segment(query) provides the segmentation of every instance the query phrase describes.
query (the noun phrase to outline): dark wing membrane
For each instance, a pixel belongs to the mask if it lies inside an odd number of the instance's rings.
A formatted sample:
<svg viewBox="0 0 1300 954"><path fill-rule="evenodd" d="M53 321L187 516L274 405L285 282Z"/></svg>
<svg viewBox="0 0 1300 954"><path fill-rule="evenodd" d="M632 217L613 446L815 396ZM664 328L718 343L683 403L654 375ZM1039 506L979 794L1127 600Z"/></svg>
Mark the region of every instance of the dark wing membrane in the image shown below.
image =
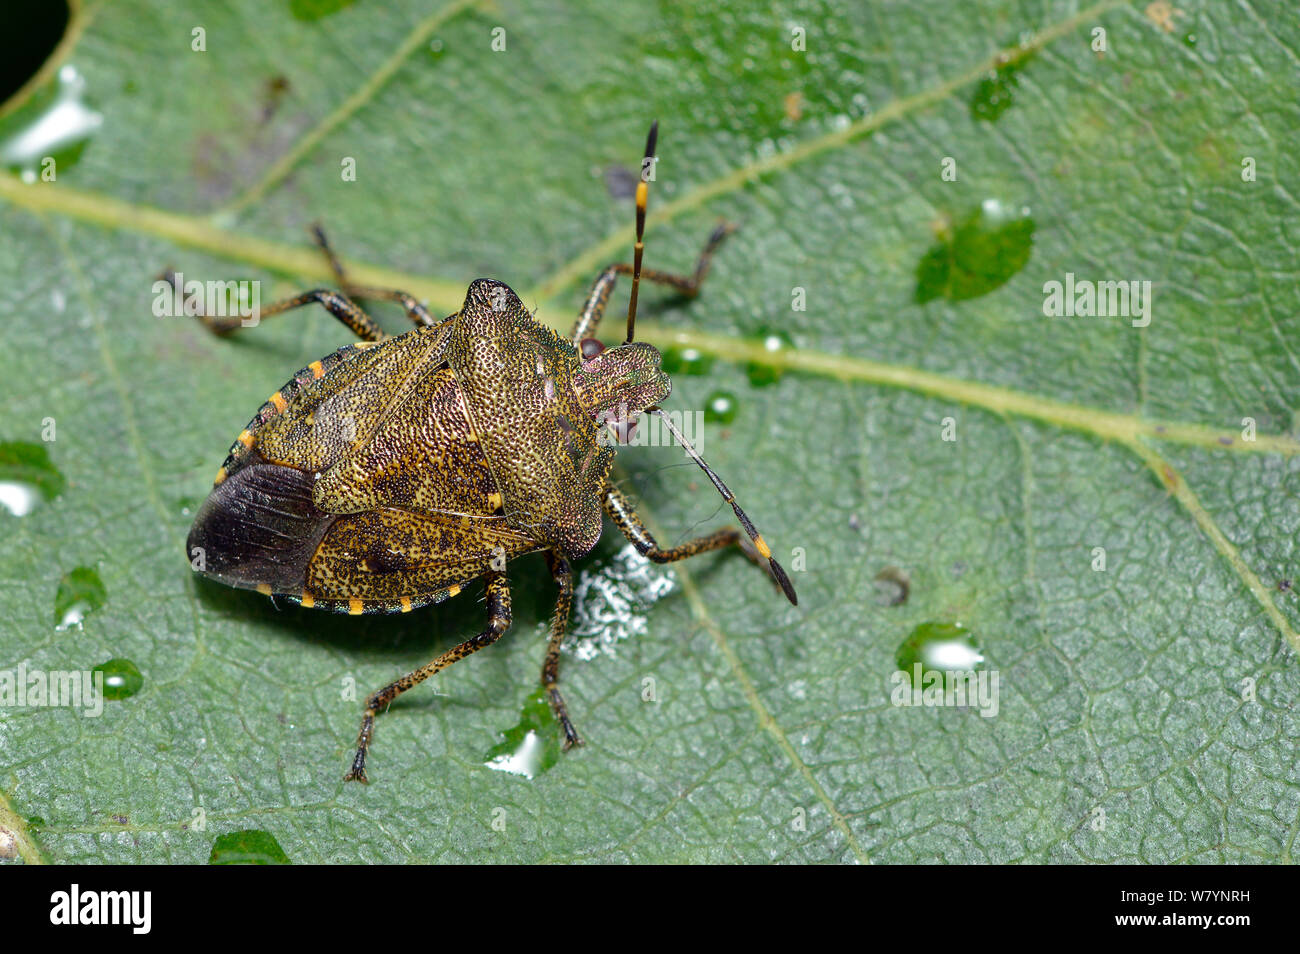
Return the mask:
<svg viewBox="0 0 1300 954"><path fill-rule="evenodd" d="M214 489L199 511L186 544L193 569L228 585L288 596L306 606L351 613L404 611L455 596L464 585L520 555L539 549L537 542L509 528L504 517L452 517L388 508L342 516L319 510L312 501L313 474L263 461L254 450L243 466Z"/></svg>
<svg viewBox="0 0 1300 954"><path fill-rule="evenodd" d="M301 592L307 564L335 516L318 510L312 500L313 476L292 468L264 462L254 450L239 469L216 486L199 510L187 540L187 551L194 570L233 586L270 592Z"/></svg>

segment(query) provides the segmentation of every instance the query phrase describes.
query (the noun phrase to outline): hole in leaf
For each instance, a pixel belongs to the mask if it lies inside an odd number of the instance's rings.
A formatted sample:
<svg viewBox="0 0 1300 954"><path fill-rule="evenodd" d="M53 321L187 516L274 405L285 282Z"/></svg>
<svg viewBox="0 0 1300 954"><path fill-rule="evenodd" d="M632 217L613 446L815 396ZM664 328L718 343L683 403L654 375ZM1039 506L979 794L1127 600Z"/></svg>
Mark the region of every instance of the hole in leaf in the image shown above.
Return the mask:
<svg viewBox="0 0 1300 954"><path fill-rule="evenodd" d="M7 5L5 12L5 42L0 48L0 103L4 103L38 72L62 39L69 23L69 6L62 0L51 2L30 3Z"/></svg>

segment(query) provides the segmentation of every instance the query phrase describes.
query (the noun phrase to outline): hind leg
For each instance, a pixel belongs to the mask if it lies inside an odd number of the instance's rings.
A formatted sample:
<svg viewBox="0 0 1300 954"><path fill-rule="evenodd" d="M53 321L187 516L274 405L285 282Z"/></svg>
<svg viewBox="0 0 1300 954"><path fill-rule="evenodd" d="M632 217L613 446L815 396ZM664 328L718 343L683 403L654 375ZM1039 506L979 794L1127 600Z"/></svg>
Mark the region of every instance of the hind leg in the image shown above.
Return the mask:
<svg viewBox="0 0 1300 954"><path fill-rule="evenodd" d="M547 559L554 579L559 589L556 606L552 619L549 642L542 673L542 683L553 711L564 732L566 749L582 744L582 740L570 720L565 702L558 689L558 673L562 643L567 631L573 595L572 569L567 559L552 551L547 551Z"/></svg>
<svg viewBox="0 0 1300 954"><path fill-rule="evenodd" d="M504 573L489 574L487 581L488 626L476 636L445 652L427 664L409 673L373 694L367 699L357 743L357 750L351 767L343 779L368 782L365 770L365 761L373 736L375 720L378 713L388 707L398 696L454 663L495 642L506 632L511 624L511 607L510 594Z"/></svg>

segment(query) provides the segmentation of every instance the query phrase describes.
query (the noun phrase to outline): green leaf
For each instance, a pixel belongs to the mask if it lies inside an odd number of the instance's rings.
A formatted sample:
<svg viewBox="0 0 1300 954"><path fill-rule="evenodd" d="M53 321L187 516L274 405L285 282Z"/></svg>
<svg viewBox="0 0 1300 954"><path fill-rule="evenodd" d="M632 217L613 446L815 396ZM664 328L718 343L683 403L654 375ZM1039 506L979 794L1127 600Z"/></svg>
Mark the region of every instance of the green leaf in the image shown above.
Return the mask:
<svg viewBox="0 0 1300 954"><path fill-rule="evenodd" d="M292 861L1291 861L1300 813L1297 568L1300 358L1296 321L1298 16L1284 5L1116 2L711 5L665 2L632 17L622 4L210 4L201 8L125 1L81 7L60 57L84 82L82 115L103 118L44 182L39 161L0 177L0 295L10 367L0 387L0 481L29 481L24 517L0 512L0 678L131 663L143 677L138 692L89 707L0 705L0 820L26 861L203 863L232 832L266 832ZM723 394L727 413L705 423L701 447L790 571L801 600L794 608L739 554L711 554L666 569L643 562L613 530L578 568L578 597L560 679L584 745L527 779L486 764L532 732L558 731L532 708L555 593L540 556L513 563L514 629L495 646L437 676L378 717L368 786L342 784L365 695L482 628L481 585L445 605L394 618L348 618L294 608L196 579L183 552L186 531L231 441L262 402L300 367L348 342L339 323L312 309L218 340L189 319L153 317L154 279L168 265L195 279L260 278L265 300L331 281L305 227L320 220L359 284L406 288L448 315L477 276L508 281L547 323L567 327L600 266L630 257L632 214L626 186L652 118L661 129L646 246L647 267L685 272L719 220L737 223L696 300L643 285L638 335L682 355L669 407L703 413ZM917 627L961 625L999 683L998 708L895 705L896 657ZM729 523L731 514L678 449L638 446L620 454L624 480L665 545ZM1032 241L988 241L961 275L918 303L918 270L938 241L988 201L1032 217ZM1150 318L1047 315L1048 288L1081 282L1151 281ZM55 623L60 581L81 568L98 576L103 604L61 631ZM603 335L615 341L628 288L620 284ZM373 310L393 332L405 321L382 303Z"/></svg>
<svg viewBox="0 0 1300 954"><path fill-rule="evenodd" d="M253 864L257 865L276 865L291 864L290 860L274 837L262 830L245 830L224 834L216 839L208 863L215 865Z"/></svg>

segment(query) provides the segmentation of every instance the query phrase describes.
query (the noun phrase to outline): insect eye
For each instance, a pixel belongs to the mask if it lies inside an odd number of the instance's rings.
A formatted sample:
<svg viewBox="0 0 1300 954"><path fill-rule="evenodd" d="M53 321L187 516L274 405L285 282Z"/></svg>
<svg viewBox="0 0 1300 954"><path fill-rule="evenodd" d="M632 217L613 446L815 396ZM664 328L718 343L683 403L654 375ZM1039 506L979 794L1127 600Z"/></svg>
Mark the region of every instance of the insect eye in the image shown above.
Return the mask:
<svg viewBox="0 0 1300 954"><path fill-rule="evenodd" d="M613 434L617 443L622 445L629 444L635 436L638 420L629 421L626 417L618 416L612 416L604 422Z"/></svg>
<svg viewBox="0 0 1300 954"><path fill-rule="evenodd" d="M581 340L580 345L581 355L583 359L589 359L597 356L606 350L604 345L600 340L588 337Z"/></svg>

